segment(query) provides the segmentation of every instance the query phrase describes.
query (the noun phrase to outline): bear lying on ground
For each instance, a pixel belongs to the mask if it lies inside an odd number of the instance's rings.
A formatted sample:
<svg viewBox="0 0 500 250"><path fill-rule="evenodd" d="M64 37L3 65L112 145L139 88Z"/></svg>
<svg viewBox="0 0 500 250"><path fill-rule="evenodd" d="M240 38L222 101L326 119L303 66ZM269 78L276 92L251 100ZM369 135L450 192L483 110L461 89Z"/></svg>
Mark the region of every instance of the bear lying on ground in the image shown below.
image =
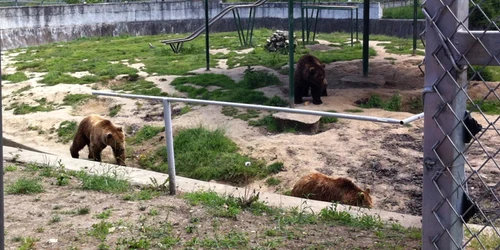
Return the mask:
<svg viewBox="0 0 500 250"><path fill-rule="evenodd" d="M97 115L90 115L82 120L79 125L71 146L70 151L73 158L79 158L79 151L88 145L89 153L88 158L97 161L101 162L101 153L108 145L112 148L117 164L125 166L125 136L121 127L116 126L109 120Z"/></svg>
<svg viewBox="0 0 500 250"><path fill-rule="evenodd" d="M309 96L309 88L311 91L311 95L313 99L313 104L317 105L322 104L321 96L327 96L327 92L326 88L327 84L327 81L325 77L325 65L319 59L312 55L307 54L301 57L297 63L294 75L295 90L294 94L295 100L295 104L299 104L303 102L302 97Z"/></svg>
<svg viewBox="0 0 500 250"><path fill-rule="evenodd" d="M363 190L357 186L349 179L341 177L333 178L320 173L312 173L301 178L294 186L291 193L292 196L317 200L331 202L337 202L348 205L367 207L371 208L373 205L369 188Z"/></svg>

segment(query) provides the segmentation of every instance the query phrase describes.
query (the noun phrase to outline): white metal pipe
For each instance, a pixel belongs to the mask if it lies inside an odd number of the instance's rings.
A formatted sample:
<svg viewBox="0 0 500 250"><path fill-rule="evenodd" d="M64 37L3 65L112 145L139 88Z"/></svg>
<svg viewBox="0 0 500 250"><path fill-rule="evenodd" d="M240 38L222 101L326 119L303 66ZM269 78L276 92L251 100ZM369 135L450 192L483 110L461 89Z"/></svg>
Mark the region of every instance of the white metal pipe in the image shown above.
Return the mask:
<svg viewBox="0 0 500 250"><path fill-rule="evenodd" d="M163 99L164 115L165 131L165 135L167 150L168 165L169 185L170 194L175 196L176 192L176 178L175 164L174 151L173 134L172 127L171 110L171 106L169 101Z"/></svg>
<svg viewBox="0 0 500 250"><path fill-rule="evenodd" d="M98 95L130 98L152 100L174 102L193 103L197 104L212 105L227 106L245 108L250 109L254 109L274 111L279 111L283 112L304 114L308 115L312 115L341 118L345 119L362 120L367 121L387 123L394 124L406 124L401 120L390 118L384 118L369 116L355 115L351 114L335 113L330 112L309 110L288 108L284 107L278 107L261 105L237 103L216 101L194 99L182 98L167 97L149 96L129 94L125 94L106 91L92 91L92 95ZM420 118L414 118L415 120Z"/></svg>
<svg viewBox="0 0 500 250"><path fill-rule="evenodd" d="M401 120L400 124L403 125L408 124L416 120L420 119L424 117L424 112L422 112L422 113L411 116L402 120Z"/></svg>

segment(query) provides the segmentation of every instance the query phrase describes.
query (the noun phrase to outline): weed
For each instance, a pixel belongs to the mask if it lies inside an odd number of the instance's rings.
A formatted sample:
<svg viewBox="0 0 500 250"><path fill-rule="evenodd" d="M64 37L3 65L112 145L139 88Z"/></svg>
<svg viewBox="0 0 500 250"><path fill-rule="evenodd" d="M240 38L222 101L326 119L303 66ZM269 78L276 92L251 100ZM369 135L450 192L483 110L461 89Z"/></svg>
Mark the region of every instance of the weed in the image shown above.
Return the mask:
<svg viewBox="0 0 500 250"><path fill-rule="evenodd" d="M28 80L29 79L26 75L25 73L21 72L17 72L13 74L2 74L1 76L2 80L8 81L12 83L16 83Z"/></svg>
<svg viewBox="0 0 500 250"><path fill-rule="evenodd" d="M37 242L41 239L37 238L29 237L24 238L22 236L20 241L22 242L22 243L20 247L17 249L21 250L25 250L36 249L36 242Z"/></svg>
<svg viewBox="0 0 500 250"><path fill-rule="evenodd" d="M6 193L9 194L33 194L40 193L44 192L44 189L40 181L41 180L33 179L29 179L25 177L22 177L18 179L13 183L6 186Z"/></svg>
<svg viewBox="0 0 500 250"><path fill-rule="evenodd" d="M50 220L49 223L49 224L53 224L57 223L61 221L61 217L58 215L53 215Z"/></svg>
<svg viewBox="0 0 500 250"><path fill-rule="evenodd" d="M372 216L368 215L363 215L358 217L354 216L347 212L337 210L337 205L336 203L326 208L322 209L319 215L323 221L338 222L345 225L361 227L367 229L378 229L383 227L383 223L379 217Z"/></svg>
<svg viewBox="0 0 500 250"><path fill-rule="evenodd" d="M58 174L56 184L59 186L67 186L69 183L70 178L67 174L63 173L59 173L59 176Z"/></svg>
<svg viewBox="0 0 500 250"><path fill-rule="evenodd" d="M187 105L183 107L182 107L180 111L179 115L183 115L189 112L190 110L191 112L191 106Z"/></svg>
<svg viewBox="0 0 500 250"><path fill-rule="evenodd" d="M128 250L129 249L150 249L150 246L151 244L149 239L142 237L138 238L140 239L135 239L135 237L131 238L133 239L124 239L122 238L118 240L117 244L122 246L126 246Z"/></svg>
<svg viewBox="0 0 500 250"><path fill-rule="evenodd" d="M364 111L361 109L347 109L343 111L346 111L344 112L355 113L359 113Z"/></svg>
<svg viewBox="0 0 500 250"><path fill-rule="evenodd" d="M90 207L88 206L84 206L86 207L81 207L77 208L76 214L79 215L85 215L90 213Z"/></svg>
<svg viewBox="0 0 500 250"><path fill-rule="evenodd" d="M121 109L122 105L114 105L114 106L110 108L109 112L109 116L111 117L115 117Z"/></svg>
<svg viewBox="0 0 500 250"><path fill-rule="evenodd" d="M111 216L112 212L112 210L110 209L105 209L104 211L95 215L95 218L100 219L107 219Z"/></svg>
<svg viewBox="0 0 500 250"><path fill-rule="evenodd" d="M137 200L150 200L158 196L159 196L160 192L149 189L144 189L139 191L134 191L133 193L127 194L123 197L124 200L128 200L132 201Z"/></svg>
<svg viewBox="0 0 500 250"><path fill-rule="evenodd" d="M45 231L44 227L38 227L36 230L37 233L43 233Z"/></svg>
<svg viewBox="0 0 500 250"><path fill-rule="evenodd" d="M272 115L267 115L260 119L256 120L252 120L247 123L251 126L261 127L261 126L266 128L268 132L279 132L281 131L276 120Z"/></svg>
<svg viewBox="0 0 500 250"><path fill-rule="evenodd" d="M268 173L273 174L274 174L278 173L284 169L284 164L281 162L276 162L271 164L269 164L271 165L267 166L267 169Z"/></svg>
<svg viewBox="0 0 500 250"><path fill-rule="evenodd" d="M271 177L266 180L266 184L270 186L275 186L280 184L281 182L282 181L274 177Z"/></svg>
<svg viewBox="0 0 500 250"><path fill-rule="evenodd" d="M31 113L42 112L49 112L54 110L55 108L51 102L47 103L45 98L41 98L43 99L36 100L39 104L40 105L33 106L27 105L29 104L21 103L21 104L16 102L11 104L12 105L5 109L9 110L13 109L13 114L16 115L22 115Z"/></svg>
<svg viewBox="0 0 500 250"><path fill-rule="evenodd" d="M111 224L113 223L107 222L103 220L98 223L92 225L92 229L89 231L89 235L101 240L102 241L104 241L109 233L110 233L109 230L113 225Z"/></svg>
<svg viewBox="0 0 500 250"><path fill-rule="evenodd" d="M125 180L121 178L115 173L108 173L100 175L91 175L83 171L77 172L77 176L81 181L81 185L82 189L87 190L91 190L104 192L109 193L121 193L125 192L129 190L129 183Z"/></svg>
<svg viewBox="0 0 500 250"><path fill-rule="evenodd" d="M148 214L151 216L157 216L159 213L160 212L156 209L151 209Z"/></svg>
<svg viewBox="0 0 500 250"><path fill-rule="evenodd" d="M152 138L158 134L159 133L165 131L165 127L158 127L147 125L143 127L132 137L127 138L127 141L132 144L138 144L148 140Z"/></svg>
<svg viewBox="0 0 500 250"><path fill-rule="evenodd" d="M30 85L26 85L28 86L25 86L17 90L12 92L12 94L16 95L29 90L32 88Z"/></svg>
<svg viewBox="0 0 500 250"><path fill-rule="evenodd" d="M8 165L3 169L4 173L7 172L13 172L17 170L19 168L15 165Z"/></svg>
<svg viewBox="0 0 500 250"><path fill-rule="evenodd" d="M88 100L92 99L96 99L96 96L87 94L68 94L70 95L66 95L63 99L63 101L62 105L66 105L71 106L77 105L85 102Z"/></svg>
<svg viewBox="0 0 500 250"><path fill-rule="evenodd" d="M77 131L77 129L78 123L75 121L71 121L67 120L62 122L61 122L58 128L56 129L58 138L58 142L61 142L65 144L71 141L74 137Z"/></svg>
<svg viewBox="0 0 500 250"><path fill-rule="evenodd" d="M382 99L378 94L372 94L369 98L359 102L357 102L361 108L379 108L384 109L390 111L399 111L401 108L401 96L398 94L394 94L387 102Z"/></svg>

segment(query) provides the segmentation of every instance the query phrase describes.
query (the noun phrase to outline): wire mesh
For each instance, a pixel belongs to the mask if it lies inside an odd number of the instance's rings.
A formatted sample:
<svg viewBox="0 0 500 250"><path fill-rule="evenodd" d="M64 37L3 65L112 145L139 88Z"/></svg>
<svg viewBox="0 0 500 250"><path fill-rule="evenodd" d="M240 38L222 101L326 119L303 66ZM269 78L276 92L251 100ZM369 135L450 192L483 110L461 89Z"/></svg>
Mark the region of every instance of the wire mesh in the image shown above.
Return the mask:
<svg viewBox="0 0 500 250"><path fill-rule="evenodd" d="M428 174L424 174L423 249L500 249L500 101L500 47L498 41L500 37L500 0L427 0L421 4L427 23L426 29L422 35L425 39L426 51L425 63L426 85L424 92L425 117L426 123L424 153L425 160L424 167Z"/></svg>

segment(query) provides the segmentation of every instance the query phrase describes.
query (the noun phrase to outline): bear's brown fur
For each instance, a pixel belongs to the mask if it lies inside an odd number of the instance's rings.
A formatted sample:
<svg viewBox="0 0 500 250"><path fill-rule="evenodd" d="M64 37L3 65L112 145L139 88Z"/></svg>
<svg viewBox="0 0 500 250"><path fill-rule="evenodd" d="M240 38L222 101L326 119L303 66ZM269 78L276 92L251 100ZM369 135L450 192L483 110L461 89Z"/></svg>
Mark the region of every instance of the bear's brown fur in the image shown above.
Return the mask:
<svg viewBox="0 0 500 250"><path fill-rule="evenodd" d="M117 162L117 164L125 166L125 136L121 127L115 125L109 120L97 115L90 115L82 120L79 125L71 146L70 151L73 158L79 158L79 151L88 145L89 153L88 158L97 161L101 162L101 153L108 145L112 148L114 156Z"/></svg>
<svg viewBox="0 0 500 250"><path fill-rule="evenodd" d="M299 104L303 102L302 97L309 96L309 88L311 91L311 95L313 100L313 104L317 105L322 104L321 96L327 96L327 92L326 88L327 84L327 81L325 77L325 64L321 62L318 58L312 55L307 54L301 57L297 63L294 75L295 92L294 93L295 100L295 104Z"/></svg>
<svg viewBox="0 0 500 250"><path fill-rule="evenodd" d="M292 190L291 195L296 197L300 197L329 202L337 202L348 205L367 207L371 208L373 204L372 201L369 188L363 190L357 186L349 179L341 177L333 178L320 173L312 173L301 178L294 186Z"/></svg>

